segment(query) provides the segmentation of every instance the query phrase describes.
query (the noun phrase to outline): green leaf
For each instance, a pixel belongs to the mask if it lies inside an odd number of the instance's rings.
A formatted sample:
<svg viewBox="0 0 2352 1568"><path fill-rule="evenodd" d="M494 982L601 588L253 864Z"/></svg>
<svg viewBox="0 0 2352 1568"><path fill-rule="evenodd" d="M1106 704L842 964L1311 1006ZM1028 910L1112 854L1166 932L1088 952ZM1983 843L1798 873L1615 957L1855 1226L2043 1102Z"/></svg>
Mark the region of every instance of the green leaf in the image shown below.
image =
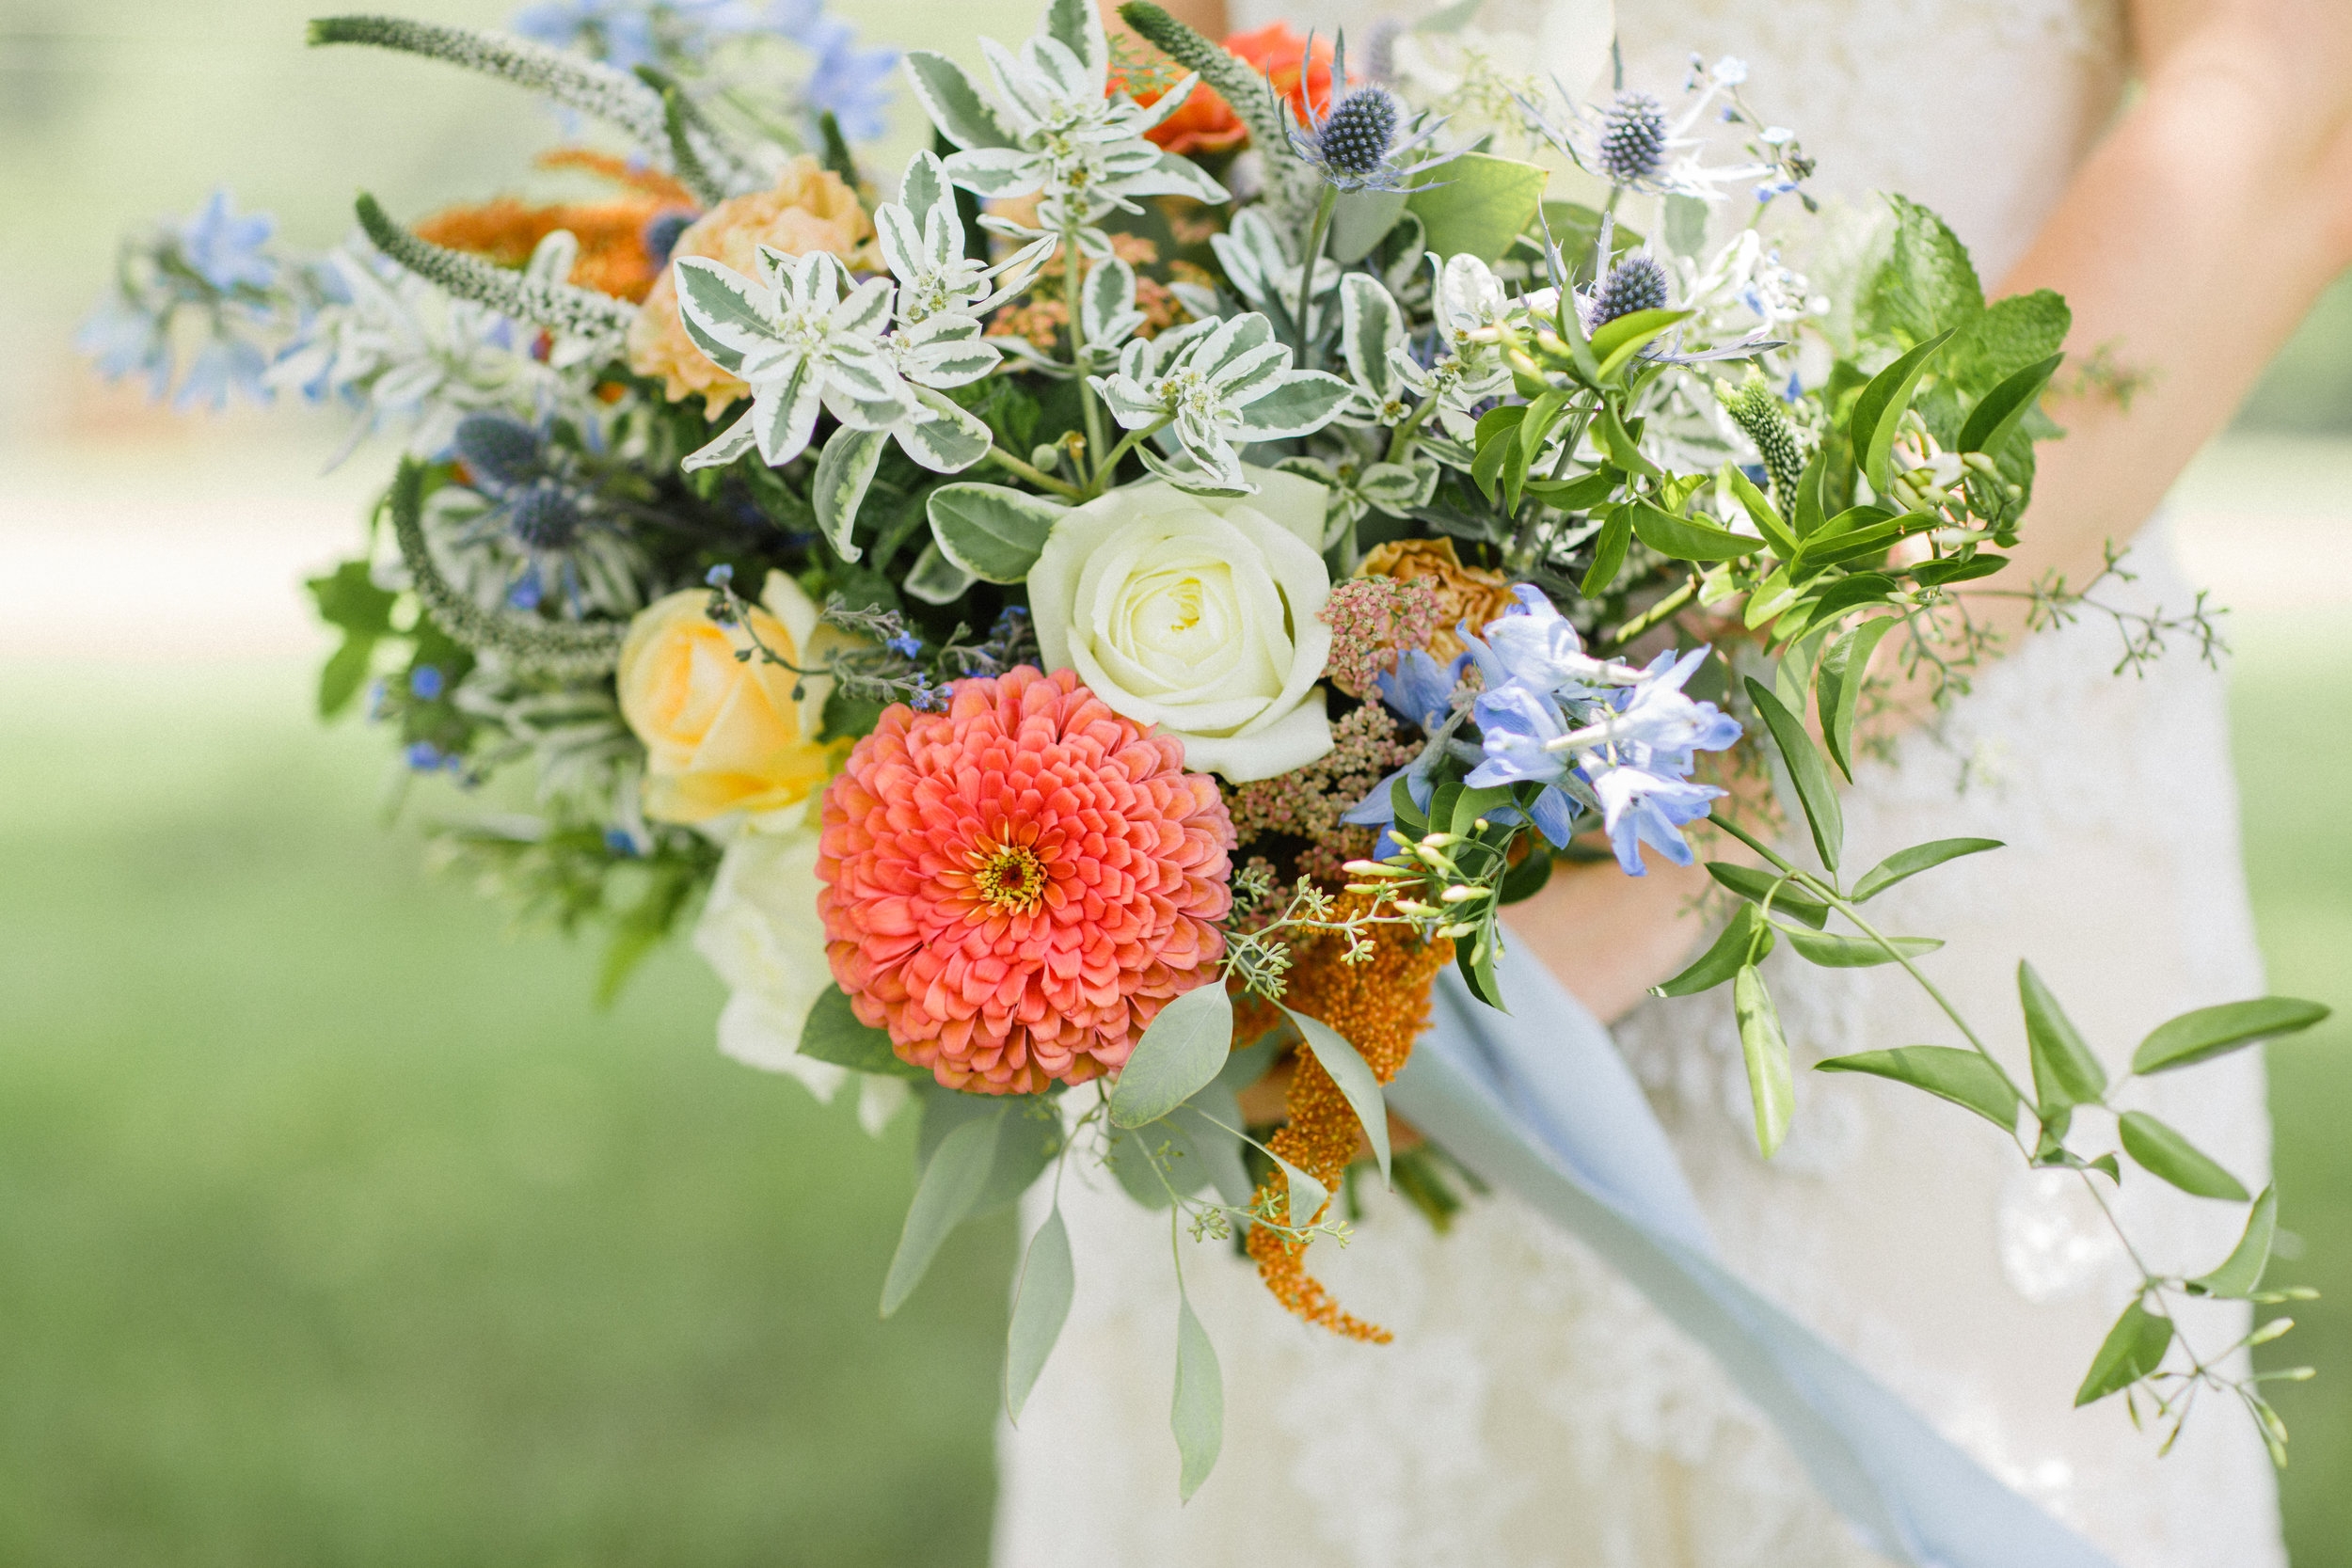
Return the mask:
<svg viewBox="0 0 2352 1568"><path fill-rule="evenodd" d="M999 1129L1009 1108L1001 1103L990 1114L975 1117L955 1128L923 1166L884 1284L881 1310L885 1319L895 1313L919 1283L944 1241L973 1212L988 1182Z"/></svg>
<svg viewBox="0 0 2352 1568"><path fill-rule="evenodd" d="M1498 481L1514 451L1517 427L1527 417L1527 404L1503 404L1481 416L1474 430L1476 451L1471 471L1472 479L1489 500L1495 500Z"/></svg>
<svg viewBox="0 0 2352 1568"><path fill-rule="evenodd" d="M1836 873L1843 840L1842 811L1820 749L1815 746L1800 720L1769 689L1753 677L1745 678L1745 688L1766 723L1786 764L1824 868Z"/></svg>
<svg viewBox="0 0 2352 1568"><path fill-rule="evenodd" d="M1980 550L1973 556L1919 562L1907 569L1915 582L1925 586L1941 586L1978 579L1996 574L2010 563L2008 558Z"/></svg>
<svg viewBox="0 0 2352 1568"><path fill-rule="evenodd" d="M1784 882L1777 872L1724 862L1710 862L1706 867L1716 881L1740 896L1760 906L1770 895L1772 911L1819 929L1826 925L1829 907L1801 891L1795 884Z"/></svg>
<svg viewBox="0 0 2352 1568"><path fill-rule="evenodd" d="M1695 312L1662 309L1637 310L1611 320L1593 334L1591 343L1599 363L1599 378L1603 383L1613 380L1645 346Z"/></svg>
<svg viewBox="0 0 2352 1568"><path fill-rule="evenodd" d="M2198 1009L2170 1020L2151 1033L2136 1051L2131 1064L2134 1072L2150 1073L2190 1066L2261 1040L2308 1029L2330 1016L2330 1009L2321 1004L2282 997L2269 997Z"/></svg>
<svg viewBox="0 0 2352 1568"><path fill-rule="evenodd" d="M1623 566L1633 532L1634 506L1623 505L1613 509L1596 540L1594 559L1580 586L1580 593L1587 598L1594 598L1607 590Z"/></svg>
<svg viewBox="0 0 2352 1568"><path fill-rule="evenodd" d="M1709 948L1685 971L1651 990L1653 995L1672 997L1700 993L1733 979L1741 968L1759 962L1776 945L1777 936L1753 905L1741 904Z"/></svg>
<svg viewBox="0 0 2352 1568"><path fill-rule="evenodd" d="M1759 488L1737 468L1725 465L1721 471L1721 479L1756 524L1774 552L1785 560L1793 558L1798 552L1798 540L1793 531Z"/></svg>
<svg viewBox="0 0 2352 1568"><path fill-rule="evenodd" d="M1217 1077L1231 1050L1234 1011L1222 981L1213 978L1168 1002L1154 1018L1121 1069L1109 1099L1109 1118L1117 1127L1136 1128L1168 1115Z"/></svg>
<svg viewBox="0 0 2352 1568"><path fill-rule="evenodd" d="M1821 530L1828 519L1824 495L1829 453L1825 448L1816 451L1801 473L1790 523L1792 531L1801 543Z"/></svg>
<svg viewBox="0 0 2352 1568"><path fill-rule="evenodd" d="M1221 1449L1224 1420L1224 1401L1220 1368L1214 1348L1180 1284L1178 1338L1171 1423L1181 1460L1180 1498L1187 1501L1212 1473Z"/></svg>
<svg viewBox="0 0 2352 1568"><path fill-rule="evenodd" d="M2152 1116L2138 1111L2126 1111L2118 1118L2124 1150L2143 1168L2193 1196L2245 1202L2250 1195L2233 1174L2194 1147L2185 1136Z"/></svg>
<svg viewBox="0 0 2352 1568"><path fill-rule="evenodd" d="M350 561L338 565L331 573L307 579L305 585L311 595L321 619L343 631L375 637L392 634L391 615L399 595L374 584L368 561Z"/></svg>
<svg viewBox="0 0 2352 1568"><path fill-rule="evenodd" d="M1391 1159L1386 1103L1376 1076L1353 1045L1327 1024L1284 1006L1284 1011L1300 1031L1305 1044L1343 1093L1370 1141L1384 1185L1390 1180Z"/></svg>
<svg viewBox="0 0 2352 1568"><path fill-rule="evenodd" d="M1767 1159L1773 1156L1784 1140L1793 1110L1793 1093L1788 1049L1773 1004L1756 968L1745 964L1735 974L1734 1004L1752 1097L1758 1148Z"/></svg>
<svg viewBox="0 0 2352 1568"><path fill-rule="evenodd" d="M1911 877L1955 859L2005 847L2000 841L1978 838L1955 838L1929 843L1896 851L1862 877L1853 889L1852 897L1856 903L1865 902Z"/></svg>
<svg viewBox="0 0 2352 1568"><path fill-rule="evenodd" d="M1653 478L1663 478L1663 471L1641 451L1637 439L1625 424L1613 403L1604 401L1595 423L1601 442L1613 463L1621 469Z"/></svg>
<svg viewBox="0 0 2352 1568"><path fill-rule="evenodd" d="M1427 249L1442 257L1467 253L1491 264L1534 220L1548 175L1540 166L1478 152L1462 152L1424 177L1424 182L1408 195L1406 207L1422 221Z"/></svg>
<svg viewBox="0 0 2352 1568"><path fill-rule="evenodd" d="M1311 1224L1328 1197L1328 1190L1310 1173L1277 1155L1272 1157L1285 1178L1287 1194L1284 1223L1294 1228L1302 1228Z"/></svg>
<svg viewBox="0 0 2352 1568"><path fill-rule="evenodd" d="M1820 967L1844 968L1871 967L1899 961L1897 956L1914 958L1936 951L1945 944L1940 939L1896 937L1887 940L1897 952L1891 954L1875 940L1791 929L1786 933L1793 949L1808 961Z"/></svg>
<svg viewBox="0 0 2352 1568"><path fill-rule="evenodd" d="M1870 331L1898 331L1915 342L1924 340L1941 328L1966 321L1984 309L1982 288L1966 249L1936 214L1901 197L1887 197L1896 217L1896 230L1889 256L1872 281L1861 311Z"/></svg>
<svg viewBox="0 0 2352 1568"><path fill-rule="evenodd" d="M908 595L925 603L939 605L951 604L965 593L977 578L952 561L942 551L935 539L928 542L904 581L903 587Z"/></svg>
<svg viewBox="0 0 2352 1568"><path fill-rule="evenodd" d="M1243 1162L1241 1140L1234 1131L1243 1125L1242 1112L1226 1070L1220 1069L1219 1078L1168 1116L1167 1124L1184 1132L1198 1159L1200 1172L1225 1201L1237 1207L1248 1205L1255 1187ZM1263 1075L1263 1067L1248 1082Z"/></svg>
<svg viewBox="0 0 2352 1568"><path fill-rule="evenodd" d="M1353 265L1376 248L1406 211L1407 192L1364 190L1340 193L1335 203L1326 254L1342 267Z"/></svg>
<svg viewBox="0 0 2352 1568"><path fill-rule="evenodd" d="M1528 493L1538 497L1556 509L1565 512L1585 511L1605 502L1615 491L1624 477L1611 466L1604 467L1572 480L1531 480L1525 486Z"/></svg>
<svg viewBox="0 0 2352 1568"><path fill-rule="evenodd" d="M2105 1069L2029 963L2020 960L2018 983L2028 1037L2038 1102L2045 1118L2055 1110L2102 1101L2107 1081Z"/></svg>
<svg viewBox="0 0 2352 1568"><path fill-rule="evenodd" d="M1971 1110L2010 1133L2015 1131L2021 1101L2017 1092L1994 1065L1975 1050L1931 1046L1917 1046L1869 1052L1828 1059L1816 1064L1816 1071L1867 1073L1907 1084Z"/></svg>
<svg viewBox="0 0 2352 1568"><path fill-rule="evenodd" d="M1817 702L1823 731L1823 742L1833 760L1850 782L1854 777L1851 758L1851 739L1869 660L1879 642L1899 623L1899 617L1884 617L1864 623L1842 635L1822 660L1817 679Z"/></svg>
<svg viewBox="0 0 2352 1568"><path fill-rule="evenodd" d="M903 1061L893 1050L888 1031L863 1023L856 1016L850 1000L838 985L831 985L818 997L803 1024L798 1053L862 1072L916 1079L932 1078L930 1069Z"/></svg>
<svg viewBox="0 0 2352 1568"><path fill-rule="evenodd" d="M347 707L364 687L370 673L376 638L355 633L347 635L321 669L317 696L317 709L320 719L330 719Z"/></svg>
<svg viewBox="0 0 2352 1568"><path fill-rule="evenodd" d="M1497 902L1507 906L1532 897L1547 885L1554 870L1554 857L1549 846L1535 841L1529 852L1506 872L1498 886Z"/></svg>
<svg viewBox="0 0 2352 1568"><path fill-rule="evenodd" d="M1918 344L1877 374L1858 397L1851 419L1850 432L1859 466L1876 494L1883 498L1891 491L1891 450L1902 418L1932 356L1953 336L1949 328Z"/></svg>
<svg viewBox="0 0 2352 1568"><path fill-rule="evenodd" d="M2079 1408L2133 1385L2159 1369L2175 1328L2170 1319L2148 1312L2137 1298L2125 1309L2106 1338L2074 1402Z"/></svg>
<svg viewBox="0 0 2352 1568"><path fill-rule="evenodd" d="M1983 311L1968 316L1945 357L1950 377L1963 392L1980 398L2005 379L2059 353L2072 324L2072 312L2061 295L2045 289L1992 302Z"/></svg>
<svg viewBox="0 0 2352 1568"><path fill-rule="evenodd" d="M1989 391L1972 411L1954 449L1963 453L1992 451L2001 446L2027 414L2062 362L2064 356L2058 353L2017 372Z"/></svg>
<svg viewBox="0 0 2352 1568"><path fill-rule="evenodd" d="M1005 1396L1008 1418L1015 1423L1067 1320L1074 1293L1074 1270L1066 1224L1057 1203L1029 1243L1017 1283L1009 1334L1005 1371Z"/></svg>
<svg viewBox="0 0 2352 1568"><path fill-rule="evenodd" d="M888 438L885 431L861 431L843 425L829 438L818 459L810 497L822 534L836 555L849 563L859 561L862 551L852 541L855 520Z"/></svg>
<svg viewBox="0 0 2352 1568"><path fill-rule="evenodd" d="M2210 1274L2185 1282L2185 1289L2192 1294L2246 1300L2259 1289L2269 1259L2277 1227L2277 1198L2275 1187L2265 1187L2254 1201L2242 1237L2227 1259Z"/></svg>
<svg viewBox="0 0 2352 1568"><path fill-rule="evenodd" d="M1715 562L1736 559L1759 551L1766 542L1760 538L1735 533L1710 522L1678 516L1646 501L1631 503L1633 531L1650 547L1671 558L1694 562Z"/></svg>
<svg viewBox="0 0 2352 1568"><path fill-rule="evenodd" d="M946 559L978 579L1000 584L1023 583L1065 508L1020 491L987 483L959 483L940 486L931 492L926 504L933 536Z"/></svg>

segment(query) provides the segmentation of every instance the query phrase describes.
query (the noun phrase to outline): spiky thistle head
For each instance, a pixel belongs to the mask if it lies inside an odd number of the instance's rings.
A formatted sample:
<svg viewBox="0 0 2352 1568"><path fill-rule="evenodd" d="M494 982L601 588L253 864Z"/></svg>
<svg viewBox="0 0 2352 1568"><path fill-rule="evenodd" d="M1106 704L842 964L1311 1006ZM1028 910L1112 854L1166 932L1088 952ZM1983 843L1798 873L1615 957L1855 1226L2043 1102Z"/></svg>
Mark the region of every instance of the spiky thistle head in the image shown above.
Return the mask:
<svg viewBox="0 0 2352 1568"><path fill-rule="evenodd" d="M1342 191L1404 189L1413 177L1446 161L1442 154L1405 164L1404 157L1426 146L1443 121L1406 128L1399 101L1384 87L1373 83L1348 91L1344 33L1337 40L1331 69L1333 98L1320 109L1309 99L1303 126L1286 119L1285 131L1293 150L1329 184ZM1304 81L1312 65L1312 35L1301 69ZM1411 133L1400 143L1399 133L1407 130Z"/></svg>
<svg viewBox="0 0 2352 1568"><path fill-rule="evenodd" d="M1656 175L1664 163L1669 129L1662 104L1654 95L1630 89L1620 91L1605 113L1597 151L1600 172L1616 186L1637 185Z"/></svg>
<svg viewBox="0 0 2352 1568"><path fill-rule="evenodd" d="M1640 310L1664 309L1670 302L1669 281L1664 267L1651 256L1636 254L1617 262L1593 292L1589 329L1597 330L1607 323Z"/></svg>
<svg viewBox="0 0 2352 1568"><path fill-rule="evenodd" d="M578 497L564 486L544 480L524 490L513 499L507 525L516 541L530 551L553 553L567 550L577 543L587 520Z"/></svg>
<svg viewBox="0 0 2352 1568"><path fill-rule="evenodd" d="M453 436L455 452L477 481L494 490L523 485L541 475L545 466L543 443L538 432L523 421L506 414L487 411L469 414L460 420Z"/></svg>

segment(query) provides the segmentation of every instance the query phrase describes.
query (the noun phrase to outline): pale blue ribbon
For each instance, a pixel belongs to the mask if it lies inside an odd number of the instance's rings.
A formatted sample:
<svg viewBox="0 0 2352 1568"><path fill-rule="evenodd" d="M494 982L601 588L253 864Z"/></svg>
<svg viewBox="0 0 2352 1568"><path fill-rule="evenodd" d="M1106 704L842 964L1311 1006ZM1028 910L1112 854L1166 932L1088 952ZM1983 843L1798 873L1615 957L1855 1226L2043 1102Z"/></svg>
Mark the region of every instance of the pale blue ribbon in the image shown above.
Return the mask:
<svg viewBox="0 0 2352 1568"><path fill-rule="evenodd" d="M1392 1106L1481 1179L1518 1196L1584 1243L1645 1294L1664 1315L1710 1352L1744 1394L1776 1424L1824 1496L1877 1552L1929 1568L2114 1568L2109 1560L1982 1468L1839 1352L1730 1273L1717 1256L1706 1222L1667 1138L1604 1028L1534 960L1506 956L1497 968L1507 1014L1477 1003L1451 971L1438 986L1434 1024L1389 1091Z"/></svg>

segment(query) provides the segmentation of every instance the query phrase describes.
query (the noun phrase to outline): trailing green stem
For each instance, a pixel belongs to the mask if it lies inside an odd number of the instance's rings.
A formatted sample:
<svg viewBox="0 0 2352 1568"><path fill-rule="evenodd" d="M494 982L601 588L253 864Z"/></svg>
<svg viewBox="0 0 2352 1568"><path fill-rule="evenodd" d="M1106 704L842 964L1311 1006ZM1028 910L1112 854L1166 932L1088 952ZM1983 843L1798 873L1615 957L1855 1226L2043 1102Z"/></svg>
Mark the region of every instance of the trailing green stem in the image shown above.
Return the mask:
<svg viewBox="0 0 2352 1568"><path fill-rule="evenodd" d="M998 447L992 445L987 455L992 460L1039 487L1076 501L1087 499L1086 494L1076 486L1050 475L1027 462Z"/></svg>
<svg viewBox="0 0 2352 1568"><path fill-rule="evenodd" d="M1312 297L1314 277L1336 205L1337 188L1326 182L1318 200L1301 263L1301 275L1295 317L1295 344L1297 367L1303 370L1310 338L1309 313Z"/></svg>
<svg viewBox="0 0 2352 1568"><path fill-rule="evenodd" d="M1115 477L1119 463L1141 442L1171 423L1173 417L1166 417L1149 425L1130 431L1112 448L1096 467L1088 492L1089 496L1099 496Z"/></svg>

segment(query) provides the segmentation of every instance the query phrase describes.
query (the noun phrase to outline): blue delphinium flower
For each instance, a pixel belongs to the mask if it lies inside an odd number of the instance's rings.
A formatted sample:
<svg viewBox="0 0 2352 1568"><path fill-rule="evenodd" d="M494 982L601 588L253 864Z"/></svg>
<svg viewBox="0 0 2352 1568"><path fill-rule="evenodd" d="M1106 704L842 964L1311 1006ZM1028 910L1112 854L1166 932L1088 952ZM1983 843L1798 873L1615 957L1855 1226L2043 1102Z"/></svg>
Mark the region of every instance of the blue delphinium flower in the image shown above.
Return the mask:
<svg viewBox="0 0 2352 1568"><path fill-rule="evenodd" d="M811 115L832 112L849 141L871 141L887 134L886 111L892 98L887 84L901 56L896 48L860 46L854 26L826 12L820 0L775 0L764 17L767 27L803 46L815 58L803 93Z"/></svg>
<svg viewBox="0 0 2352 1568"><path fill-rule="evenodd" d="M1446 665L1440 665L1425 651L1411 649L1401 654L1395 671L1382 671L1375 676L1383 700L1398 716L1432 734L1442 724L1452 706L1453 697L1470 657L1467 652Z"/></svg>
<svg viewBox="0 0 2352 1568"><path fill-rule="evenodd" d="M516 13L511 24L514 31L523 37L558 47L575 48L619 70L631 71L640 65L658 63L652 7L630 0L545 0Z"/></svg>
<svg viewBox="0 0 2352 1568"><path fill-rule="evenodd" d="M1661 852L1673 864L1688 866L1695 857L1679 829L1708 815L1711 801L1725 791L1629 765L1601 768L1590 773L1590 784L1602 804L1604 820L1615 856L1626 875L1642 876L1645 869L1640 850L1644 844Z"/></svg>

